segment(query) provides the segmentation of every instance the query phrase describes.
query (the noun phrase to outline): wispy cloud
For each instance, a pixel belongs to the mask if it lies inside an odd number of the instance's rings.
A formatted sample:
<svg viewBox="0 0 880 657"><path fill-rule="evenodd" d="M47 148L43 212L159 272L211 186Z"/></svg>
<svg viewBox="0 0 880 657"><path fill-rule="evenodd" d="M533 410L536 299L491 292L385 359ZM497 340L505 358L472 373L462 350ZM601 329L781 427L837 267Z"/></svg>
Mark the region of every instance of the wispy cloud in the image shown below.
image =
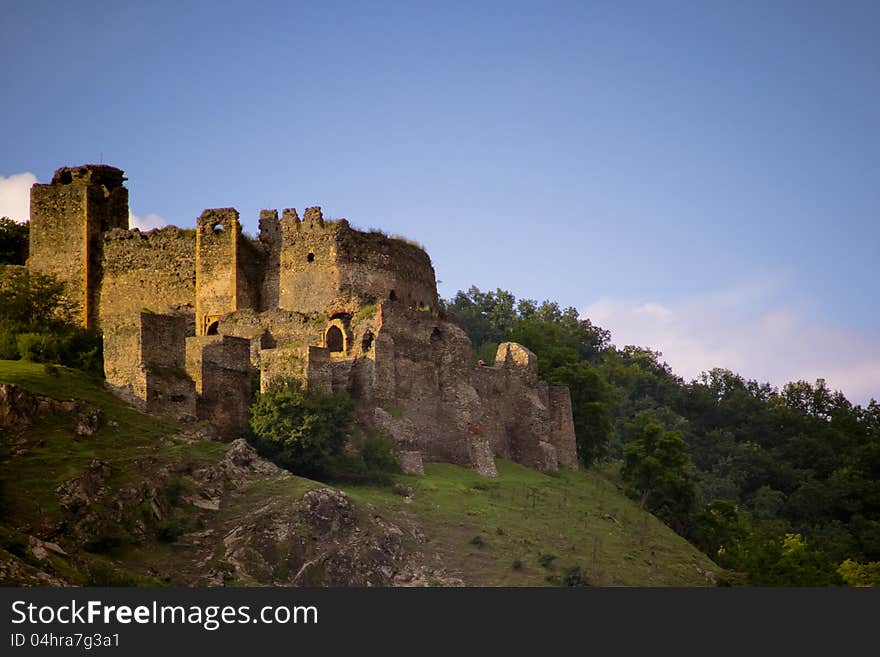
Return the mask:
<svg viewBox="0 0 880 657"><path fill-rule="evenodd" d="M23 173L13 174L8 177L0 176L0 217L5 216L20 222L29 221L29 210L30 188L37 180L36 176L28 171Z"/></svg>
<svg viewBox="0 0 880 657"><path fill-rule="evenodd" d="M820 321L780 299L785 286L782 278L751 281L679 303L664 304L654 301L603 298L585 307L582 314L612 332L612 341L618 345L634 344L662 351L664 360L680 375L690 380L713 367L725 367L744 376L780 386L789 381L825 379L831 387L842 390L852 402L865 404L871 398L880 398L880 335Z"/></svg>
<svg viewBox="0 0 880 657"><path fill-rule="evenodd" d="M148 214L142 217L130 212L129 219L130 228L137 228L143 231L147 231L168 225L168 222L164 218L156 214Z"/></svg>

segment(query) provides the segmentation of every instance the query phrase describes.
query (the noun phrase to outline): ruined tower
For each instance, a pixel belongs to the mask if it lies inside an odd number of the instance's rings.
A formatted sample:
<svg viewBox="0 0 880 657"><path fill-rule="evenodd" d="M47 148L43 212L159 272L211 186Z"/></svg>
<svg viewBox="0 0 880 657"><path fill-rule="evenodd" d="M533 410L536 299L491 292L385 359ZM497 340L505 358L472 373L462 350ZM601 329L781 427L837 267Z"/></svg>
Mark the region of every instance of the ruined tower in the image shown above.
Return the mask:
<svg viewBox="0 0 880 657"><path fill-rule="evenodd" d="M206 209L197 220L196 255L196 273L195 326L196 336L216 334L216 323L219 318L228 313L247 308L256 309L259 304L259 284L253 280L257 255L247 239L243 235L238 213L234 208Z"/></svg>
<svg viewBox="0 0 880 657"><path fill-rule="evenodd" d="M106 165L87 164L76 167L62 167L57 170L49 184L35 184L31 190L30 223L30 254L28 265L30 269L54 275L66 284L68 296L82 324L88 327L97 326L103 256L103 233L114 228L129 229L128 191L124 185L125 178L122 170Z"/></svg>

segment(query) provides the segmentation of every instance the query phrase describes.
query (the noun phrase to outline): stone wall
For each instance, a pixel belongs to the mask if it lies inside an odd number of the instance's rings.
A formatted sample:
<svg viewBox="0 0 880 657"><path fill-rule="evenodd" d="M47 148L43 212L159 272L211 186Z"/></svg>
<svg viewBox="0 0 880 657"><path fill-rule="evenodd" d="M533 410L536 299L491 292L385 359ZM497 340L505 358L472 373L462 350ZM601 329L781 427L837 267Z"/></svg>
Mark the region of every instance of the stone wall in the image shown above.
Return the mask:
<svg viewBox="0 0 880 657"><path fill-rule="evenodd" d="M510 458L528 466L543 470L555 470L560 466L577 468L577 461L570 402L567 388L552 388L538 379L536 357L529 351L515 342L499 345L495 366L473 366L471 344L460 326L430 314L409 309L398 303L385 303L380 306L378 333L376 337L371 396L354 395L362 417L390 436L402 452L418 452L423 459L459 463L491 476L494 472L493 455Z"/></svg>
<svg viewBox="0 0 880 657"><path fill-rule="evenodd" d="M222 335L190 337L186 339L186 371L194 382L198 395L197 418L209 420L218 430L221 436L230 440L239 437L247 430L250 406L253 394L253 380L257 377L250 361L250 340Z"/></svg>
<svg viewBox="0 0 880 657"><path fill-rule="evenodd" d="M339 222L324 222L320 208L308 208L302 221L294 208L284 210L281 221L281 231L282 243L280 256L279 305L282 309L308 314L315 313L325 313L339 301L339 272L336 245L336 234L340 227Z"/></svg>
<svg viewBox="0 0 880 657"><path fill-rule="evenodd" d="M516 343L501 344L493 367L473 365L471 344L463 330L439 309L434 270L427 253L418 245L377 232L354 231L346 220L324 221L320 207L307 208L301 220L294 209L261 211L259 238L245 237L234 208L204 210L192 232L171 227L146 233L128 229L128 195L120 169L91 165L57 171L51 184L33 186L30 268L55 274L65 281L85 323L103 328L107 384L148 411L210 420L226 438L237 438L245 431L257 375L264 390L274 378L292 377L320 390L347 390L354 400L358 422L381 429L395 441L410 471L418 472L424 460L456 462L490 476L495 474L494 456L508 457L541 470L578 466L569 390L539 381L535 355Z"/></svg>
<svg viewBox="0 0 880 657"><path fill-rule="evenodd" d="M213 324L218 318L238 309L238 295L236 290L238 275L238 253L241 228L238 218L238 213L234 208L206 209L197 220L196 255L195 322L196 335L205 335L215 332Z"/></svg>
<svg viewBox="0 0 880 657"><path fill-rule="evenodd" d="M436 311L438 307L435 273L428 254L420 247L400 239L390 238L379 232L362 232L351 229L346 221L337 233L337 253L340 275L340 292L343 297L348 296L357 298L366 304L390 300L396 300L409 307Z"/></svg>
<svg viewBox="0 0 880 657"><path fill-rule="evenodd" d="M196 417L196 393L194 384L185 371L185 338L187 323L185 317L150 313L136 313L126 316L119 316L104 329L104 354L106 379L109 386L122 396L148 412L163 414L182 419Z"/></svg>
<svg viewBox="0 0 880 657"><path fill-rule="evenodd" d="M56 276L67 285L67 296L84 325L96 326L99 318L100 286L103 251L102 232L115 228L128 228L128 191L123 184L124 179L122 170L102 165L85 165L78 167L57 169L50 184L35 184L31 190L30 254L28 264L31 269Z"/></svg>
<svg viewBox="0 0 880 657"><path fill-rule="evenodd" d="M323 348L313 346L269 349L262 352L260 386L261 392L268 390L273 382L289 379L300 381L307 388L328 392L332 391L332 375L329 352Z"/></svg>
<svg viewBox="0 0 880 657"><path fill-rule="evenodd" d="M108 385L125 398L138 404L146 401L146 376L141 357L141 334L140 313L132 313L127 316L117 317L115 322L103 326L103 352L105 377Z"/></svg>
<svg viewBox="0 0 880 657"><path fill-rule="evenodd" d="M194 230L183 230L171 226L144 233L137 230L112 230L104 235L104 256L100 311L102 325L113 324L117 317L133 314L145 309L159 313L181 314L189 318L188 334L194 333L193 318L195 299L195 259L196 235Z"/></svg>
<svg viewBox="0 0 880 657"><path fill-rule="evenodd" d="M578 461L575 430L573 420L571 397L569 388L565 386L551 386L549 388L549 402L551 429L551 441L556 449L560 465L572 469L578 469Z"/></svg>
<svg viewBox="0 0 880 657"><path fill-rule="evenodd" d="M281 224L276 210L261 210L259 224L259 239L264 255L263 269L260 293L260 304L259 309L263 311L278 308L280 300L280 258L282 245Z"/></svg>

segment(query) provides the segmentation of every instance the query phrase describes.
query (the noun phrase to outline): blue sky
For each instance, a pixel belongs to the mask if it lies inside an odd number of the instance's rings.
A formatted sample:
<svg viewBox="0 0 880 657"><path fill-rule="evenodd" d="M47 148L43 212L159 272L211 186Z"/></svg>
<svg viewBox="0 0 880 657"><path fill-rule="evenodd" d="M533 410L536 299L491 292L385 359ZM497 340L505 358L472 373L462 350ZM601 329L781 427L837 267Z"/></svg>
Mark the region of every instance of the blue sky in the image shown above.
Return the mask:
<svg viewBox="0 0 880 657"><path fill-rule="evenodd" d="M445 297L472 284L571 305L612 330L615 342L644 344L659 350L686 378L718 365L780 385L789 379L826 377L857 402L880 396L880 312L876 298L880 263L880 2L585 2L213 3L7 2L0 11L0 89L0 214L22 213L29 183L47 180L57 166L102 161L127 170L133 211L141 224L191 225L204 207L237 206L247 229L254 230L259 209L322 205L326 214L417 239L429 249Z"/></svg>

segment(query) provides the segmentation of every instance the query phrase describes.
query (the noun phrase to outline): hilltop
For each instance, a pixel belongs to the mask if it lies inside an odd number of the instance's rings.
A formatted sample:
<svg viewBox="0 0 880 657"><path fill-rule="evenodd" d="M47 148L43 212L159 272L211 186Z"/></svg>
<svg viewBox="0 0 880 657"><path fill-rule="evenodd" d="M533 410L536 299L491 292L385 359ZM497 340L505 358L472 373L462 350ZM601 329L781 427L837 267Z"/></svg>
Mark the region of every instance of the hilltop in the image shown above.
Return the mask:
<svg viewBox="0 0 880 657"><path fill-rule="evenodd" d="M207 423L177 421L148 415L105 391L101 382L77 371L18 361L0 361L3 417L10 418L10 405L38 409L32 418L18 416L15 426L0 430L0 580L7 585L440 585L519 586L576 584L640 586L696 586L713 584L719 570L706 556L622 494L614 480L593 471L544 473L497 458L498 477L492 480L455 464L426 463L424 476L397 475L394 487L332 486L291 475L260 459L243 441L218 442Z"/></svg>

